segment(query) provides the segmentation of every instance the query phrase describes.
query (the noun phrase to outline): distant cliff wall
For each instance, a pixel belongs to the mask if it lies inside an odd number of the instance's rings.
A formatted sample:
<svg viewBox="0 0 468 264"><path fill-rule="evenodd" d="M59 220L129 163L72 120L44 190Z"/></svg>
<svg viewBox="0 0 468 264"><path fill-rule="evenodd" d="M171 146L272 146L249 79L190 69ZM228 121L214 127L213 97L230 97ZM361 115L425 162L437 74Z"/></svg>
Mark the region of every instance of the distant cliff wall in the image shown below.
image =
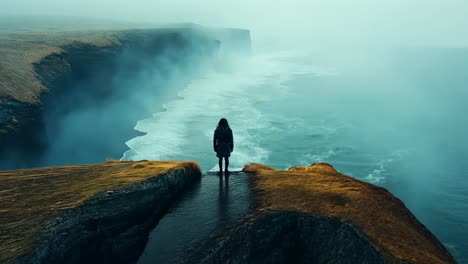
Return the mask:
<svg viewBox="0 0 468 264"><path fill-rule="evenodd" d="M55 44L54 48L32 64L35 81L27 82L21 79L22 69L15 69L20 73L7 75L20 79L16 82L9 77L0 81L5 91L0 91L0 162L0 169L80 163L98 162L108 158L115 158L126 149L125 141L134 136L133 127L138 120L148 117L154 113L154 108L145 107L145 102L139 103L135 95L157 101L160 91L176 71L178 79L181 83L189 81L191 77L189 73L210 59L221 47L231 52L240 51L247 54L250 49L250 31L237 29L212 29L193 25L185 27L162 29L127 30L111 32L102 37L106 41L100 41L99 37L94 37L91 42L80 35ZM96 131L84 131L91 134L82 133L82 138L68 138L72 141L81 141L83 147L103 144L88 156L84 153L75 156L75 160L63 159L51 164L49 160L41 160L42 155L51 148L56 152L63 152L64 149L53 149L54 139L60 138L64 118L68 118L68 122L81 123L81 128L96 126ZM93 114L75 121L73 117L77 110L90 109ZM154 83L155 89L143 89L141 83L132 83L132 80L141 80L145 78ZM103 130L112 126L112 135L107 137L99 136L106 134ZM117 122L109 121L108 115L119 117ZM110 112L105 116L100 116L100 110ZM157 68L149 73L148 68ZM92 137L94 141L87 142ZM116 101L122 103L117 106Z"/></svg>

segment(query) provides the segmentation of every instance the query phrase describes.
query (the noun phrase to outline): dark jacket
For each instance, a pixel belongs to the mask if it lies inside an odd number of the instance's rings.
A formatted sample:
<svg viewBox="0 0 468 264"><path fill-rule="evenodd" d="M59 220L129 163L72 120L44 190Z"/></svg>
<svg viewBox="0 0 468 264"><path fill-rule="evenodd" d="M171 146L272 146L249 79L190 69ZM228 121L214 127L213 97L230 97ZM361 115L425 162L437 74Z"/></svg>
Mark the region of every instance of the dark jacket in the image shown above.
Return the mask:
<svg viewBox="0 0 468 264"><path fill-rule="evenodd" d="M217 154L217 157L230 157L230 153L233 151L234 145L233 138L233 134L231 128L227 127L228 128L218 127L217 127L214 133L213 142L213 146L214 150Z"/></svg>

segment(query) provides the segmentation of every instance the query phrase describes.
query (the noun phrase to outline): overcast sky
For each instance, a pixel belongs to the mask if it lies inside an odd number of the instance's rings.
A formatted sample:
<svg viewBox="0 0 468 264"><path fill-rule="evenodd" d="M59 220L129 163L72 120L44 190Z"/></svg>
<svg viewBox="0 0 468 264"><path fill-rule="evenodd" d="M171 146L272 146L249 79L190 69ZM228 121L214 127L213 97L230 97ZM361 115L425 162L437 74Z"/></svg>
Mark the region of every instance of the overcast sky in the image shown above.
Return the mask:
<svg viewBox="0 0 468 264"><path fill-rule="evenodd" d="M391 44L468 46L468 1L462 0L314 0L148 0L0 0L0 13L9 15L26 14L41 15L84 16L118 20L157 23L192 22L208 25L251 28L254 36L274 38L281 34L279 41L317 40L329 43L366 41Z"/></svg>

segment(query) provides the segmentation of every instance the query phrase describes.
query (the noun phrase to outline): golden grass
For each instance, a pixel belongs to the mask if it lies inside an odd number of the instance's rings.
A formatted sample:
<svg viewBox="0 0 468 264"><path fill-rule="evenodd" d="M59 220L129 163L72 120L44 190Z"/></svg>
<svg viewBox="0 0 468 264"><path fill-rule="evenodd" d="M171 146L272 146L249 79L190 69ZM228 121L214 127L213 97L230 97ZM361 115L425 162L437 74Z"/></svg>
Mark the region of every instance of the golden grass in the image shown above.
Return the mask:
<svg viewBox="0 0 468 264"><path fill-rule="evenodd" d="M30 250L38 237L39 232L45 223L49 221L61 211L81 205L87 200L99 193L122 188L131 183L137 182L166 173L170 170L183 168L196 173L200 173L200 167L194 162L178 162L146 161L137 162L109 161L103 164L43 168L8 171L0 171L0 243L1 247L0 254L0 262L13 257L22 255Z"/></svg>
<svg viewBox="0 0 468 264"><path fill-rule="evenodd" d="M271 210L285 210L298 211L326 217L335 217L352 223L361 229L372 240L376 243L377 248L399 260L404 260L416 263L455 263L454 259L443 249L438 241L409 211L404 204L385 189L359 181L339 173L331 165L322 163L309 166L296 166L284 172L257 164L246 165L245 171L254 172L254 190L257 194L257 206L260 211Z"/></svg>
<svg viewBox="0 0 468 264"><path fill-rule="evenodd" d="M101 47L115 45L121 45L121 41L125 37L117 31L78 31L76 32L55 32L41 33L37 32L29 33L6 33L0 34L0 97L10 97L22 102L33 103L38 103L39 96L42 92L48 90L37 78L33 65L39 62L48 55L64 53L63 47L69 45L92 45L97 47Z"/></svg>
<svg viewBox="0 0 468 264"><path fill-rule="evenodd" d="M146 34L154 37L154 33L161 34L172 32L176 32L183 28L190 27L190 25L175 25L170 27L164 28L131 29L125 28L120 30L116 29L108 30L73 30L65 32L56 31L48 32L31 32L9 33L0 33L0 98L12 98L21 102L33 104L39 103L40 94L48 89L46 88L37 77L33 66L49 55L58 54L63 54L68 47L75 47L89 45L95 47L105 47L120 46L129 40L129 32L134 33L138 33L140 37Z"/></svg>

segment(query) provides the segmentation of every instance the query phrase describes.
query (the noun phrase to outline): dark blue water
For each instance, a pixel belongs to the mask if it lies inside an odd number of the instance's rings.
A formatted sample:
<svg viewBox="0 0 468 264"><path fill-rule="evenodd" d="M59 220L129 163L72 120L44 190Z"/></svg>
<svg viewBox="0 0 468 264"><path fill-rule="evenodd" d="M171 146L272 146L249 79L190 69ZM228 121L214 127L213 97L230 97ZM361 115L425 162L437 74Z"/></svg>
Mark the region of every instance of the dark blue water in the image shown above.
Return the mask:
<svg viewBox="0 0 468 264"><path fill-rule="evenodd" d="M249 208L251 200L251 195L248 175L243 173L237 172L229 175L218 175L215 173L208 173L203 176L201 181L188 191L174 207L164 216L150 235L147 245L144 252L140 258L138 263L144 264L145 263L177 263L184 259L189 255L200 249L202 242L224 230L238 221L246 214Z"/></svg>

